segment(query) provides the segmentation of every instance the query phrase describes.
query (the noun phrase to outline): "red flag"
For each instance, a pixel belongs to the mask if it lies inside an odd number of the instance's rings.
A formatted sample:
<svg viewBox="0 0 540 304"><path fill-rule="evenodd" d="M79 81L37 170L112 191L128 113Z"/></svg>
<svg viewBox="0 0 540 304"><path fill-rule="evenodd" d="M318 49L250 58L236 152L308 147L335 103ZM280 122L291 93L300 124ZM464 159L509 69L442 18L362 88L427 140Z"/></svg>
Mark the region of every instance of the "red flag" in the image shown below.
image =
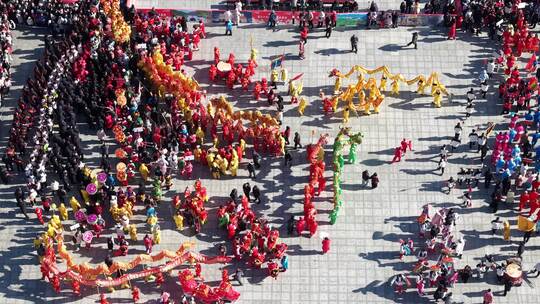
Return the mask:
<svg viewBox="0 0 540 304"><path fill-rule="evenodd" d="M535 67L536 67L536 55L534 52L533 54L529 60L525 68L527 70L530 72L533 72Z"/></svg>
<svg viewBox="0 0 540 304"><path fill-rule="evenodd" d="M303 77L304 73L301 73L295 76L296 77L291 78L289 82L291 82L299 79Z"/></svg>

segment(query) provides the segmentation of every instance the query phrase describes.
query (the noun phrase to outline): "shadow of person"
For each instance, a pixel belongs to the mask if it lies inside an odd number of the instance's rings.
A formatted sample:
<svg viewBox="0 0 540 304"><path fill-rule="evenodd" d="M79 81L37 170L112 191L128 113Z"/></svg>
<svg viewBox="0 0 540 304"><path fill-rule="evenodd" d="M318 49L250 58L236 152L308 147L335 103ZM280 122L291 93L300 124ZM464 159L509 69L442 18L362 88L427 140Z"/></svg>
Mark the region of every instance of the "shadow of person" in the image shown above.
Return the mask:
<svg viewBox="0 0 540 304"><path fill-rule="evenodd" d="M380 50L388 52L395 52L400 50L404 48L404 46L402 45L392 44L389 44L379 47L379 51Z"/></svg>

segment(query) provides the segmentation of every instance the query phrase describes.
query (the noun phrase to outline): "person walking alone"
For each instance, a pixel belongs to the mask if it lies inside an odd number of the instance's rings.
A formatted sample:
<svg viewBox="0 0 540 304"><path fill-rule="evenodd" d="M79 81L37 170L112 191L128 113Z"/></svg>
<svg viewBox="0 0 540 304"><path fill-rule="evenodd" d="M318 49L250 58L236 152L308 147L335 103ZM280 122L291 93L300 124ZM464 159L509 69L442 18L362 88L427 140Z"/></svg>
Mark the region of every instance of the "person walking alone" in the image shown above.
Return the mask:
<svg viewBox="0 0 540 304"><path fill-rule="evenodd" d="M358 46L357 48L358 42L358 38L357 36L353 34L350 39L351 45L351 52L357 53L358 51Z"/></svg>
<svg viewBox="0 0 540 304"><path fill-rule="evenodd" d="M226 22L225 26L226 32L225 30L225 35L229 35L232 36L232 34L233 24L231 20L230 20Z"/></svg>
<svg viewBox="0 0 540 304"><path fill-rule="evenodd" d="M412 37L411 41L405 46L407 47L411 45L414 45L414 49L417 49L418 33L419 32L414 32L412 33Z"/></svg>
<svg viewBox="0 0 540 304"><path fill-rule="evenodd" d="M18 195L16 190L16 199L17 205L20 209L21 213L22 213L28 221L29 217L26 211L26 207L24 199L24 194L23 196L21 188L17 188L17 190L21 190L21 194L19 195Z"/></svg>
<svg viewBox="0 0 540 304"><path fill-rule="evenodd" d="M331 242L329 238L327 237L325 237L322 242L322 253L325 254L330 250L330 244Z"/></svg>
<svg viewBox="0 0 540 304"><path fill-rule="evenodd" d="M493 302L493 295L491 289L489 289L485 291L483 295L483 304L492 304Z"/></svg>
<svg viewBox="0 0 540 304"><path fill-rule="evenodd" d="M295 132L293 141L294 143L294 149L297 149L298 147L302 148L300 136L298 132Z"/></svg>
<svg viewBox="0 0 540 304"><path fill-rule="evenodd" d="M447 164L447 159L446 157L441 155L440 161L439 161L437 170L441 170L441 175L444 175L445 168Z"/></svg>
<svg viewBox="0 0 540 304"><path fill-rule="evenodd" d="M332 28L333 27L330 26L326 27L325 36L327 39L331 37L332 32Z"/></svg>
<svg viewBox="0 0 540 304"><path fill-rule="evenodd" d="M254 185L252 189L252 193L254 198L253 202L259 204L261 203L261 194L260 190L257 185Z"/></svg>

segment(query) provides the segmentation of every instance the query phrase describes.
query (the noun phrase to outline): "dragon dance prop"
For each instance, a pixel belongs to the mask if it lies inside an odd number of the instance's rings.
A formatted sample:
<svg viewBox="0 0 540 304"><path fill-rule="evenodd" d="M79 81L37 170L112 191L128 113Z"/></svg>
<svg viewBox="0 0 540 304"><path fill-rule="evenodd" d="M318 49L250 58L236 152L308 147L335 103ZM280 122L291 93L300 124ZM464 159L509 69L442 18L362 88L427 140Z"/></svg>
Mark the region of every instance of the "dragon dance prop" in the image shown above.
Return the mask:
<svg viewBox="0 0 540 304"><path fill-rule="evenodd" d="M106 15L111 21L111 28L114 40L119 43L124 43L129 42L131 33L131 28L129 24L125 21L122 13L120 9L120 0L105 0L100 2Z"/></svg>
<svg viewBox="0 0 540 304"><path fill-rule="evenodd" d="M211 99L210 103L205 108L200 101L202 94L199 90L199 86L197 82L179 72L175 72L171 66L164 63L162 55L158 50L149 57L145 57L139 62L139 66L146 74L155 91L161 96L165 96L165 94L171 94L179 99L179 106L188 120L193 117L193 112L198 111L202 113L199 116L205 115L209 115L211 119L201 122L205 123L209 122L213 124L212 128L216 130L219 123L230 126L232 130L236 130L239 137L243 139L252 138L256 150L261 151L268 150L275 154L283 154L283 147L284 141L279 130L279 124L275 118L268 114L263 114L259 111L233 111L232 107L228 101L223 97ZM242 120L249 120L250 126L244 127ZM213 134L215 147L217 144L217 135Z"/></svg>
<svg viewBox="0 0 540 304"><path fill-rule="evenodd" d="M386 66L382 66L375 69L367 69L361 66L356 65L350 69L350 71L344 74L335 68L329 73L329 77L335 77L334 94L335 95L329 103L332 107L335 113L342 99L350 109L363 111L368 116L371 112L371 108L378 114L379 108L386 97L382 93L387 91L387 83L391 80L391 87L390 94L397 96L400 91L400 82L409 85L417 84L417 88L416 92L423 95L426 88L431 88L431 95L433 96L435 105L439 108L442 100L442 95L449 95L445 87L440 81L437 73L432 73L427 79L424 75L420 75L408 80L401 74L392 74ZM357 80L356 84L348 85L345 90L341 90L343 79L347 79L357 72ZM379 86L376 79L372 77L366 80L364 75L382 74ZM358 97L358 105L354 105L353 100L356 94ZM366 97L365 90L370 91Z"/></svg>
<svg viewBox="0 0 540 304"><path fill-rule="evenodd" d="M233 111L232 106L222 95L221 97L211 99L207 109L209 115L213 120L213 125L224 124L232 126L232 129L238 134L239 138L252 139L255 149L260 152L268 149L271 153L278 154L283 154L281 144L284 140L279 130L279 122L269 114L263 114L259 111ZM250 126L244 127L244 121L248 121Z"/></svg>
<svg viewBox="0 0 540 304"><path fill-rule="evenodd" d="M57 254L66 261L67 271L61 271L56 263L56 259L54 251L46 255L41 264L42 271L45 277L54 277L60 279L68 279L79 283L86 286L109 287L120 286L132 280L146 277L154 274L158 274L168 272L187 262L191 264L198 263L212 264L219 263L226 263L230 262L231 258L222 256L211 258L201 254L193 253L185 250L191 247L194 243L183 243L176 252L164 250L154 255L142 254L139 255L129 262L120 262L114 261L110 267L104 263L92 268L88 263L75 264L71 255L66 250L62 238L58 238ZM119 270L124 271L128 271L133 269L139 265L157 262L167 258L168 260L165 264L155 267L148 268L142 271L125 274L115 279L96 279L101 275L110 276Z"/></svg>
<svg viewBox="0 0 540 304"><path fill-rule="evenodd" d="M239 298L240 294L232 288L232 284L229 282L226 270L223 270L224 272L223 278L218 287L212 288L206 284L197 282L194 275L188 268L179 273L179 279L182 290L186 295L192 296L196 299L204 303L214 303L219 302L222 300L235 301Z"/></svg>
<svg viewBox="0 0 540 304"><path fill-rule="evenodd" d="M334 206L332 211L329 216L331 224L335 224L342 204L341 195L342 191L341 186L341 176L345 163L343 153L343 149L346 145L350 145L349 154L349 163L355 163L356 159L356 146L362 143L363 136L360 132L352 134L351 135L349 126L341 129L335 139L333 147L333 158L334 172L333 179L334 199L333 197Z"/></svg>
<svg viewBox="0 0 540 304"><path fill-rule="evenodd" d="M328 133L320 136L319 140L314 144L307 145L307 159L310 164L310 170L309 183L304 188L304 217L311 235L316 233L318 225L316 221L317 210L312 200L315 195L319 195L324 190L326 183L324 175L325 168L324 155L324 147L328 142ZM315 193L315 186L317 186L317 193Z"/></svg>

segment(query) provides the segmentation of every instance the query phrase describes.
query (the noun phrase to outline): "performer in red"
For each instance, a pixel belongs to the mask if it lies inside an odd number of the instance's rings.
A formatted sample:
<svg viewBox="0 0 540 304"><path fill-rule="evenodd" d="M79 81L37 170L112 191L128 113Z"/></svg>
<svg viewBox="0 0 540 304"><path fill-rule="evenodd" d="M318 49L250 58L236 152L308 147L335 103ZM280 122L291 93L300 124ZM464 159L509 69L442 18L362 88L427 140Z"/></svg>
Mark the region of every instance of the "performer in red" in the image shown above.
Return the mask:
<svg viewBox="0 0 540 304"><path fill-rule="evenodd" d="M532 201L531 199L530 206L529 217L533 214L534 214L537 209L540 208L540 204L539 204L538 200L537 200Z"/></svg>
<svg viewBox="0 0 540 304"><path fill-rule="evenodd" d="M74 280L72 282L72 288L75 295L79 296L80 294L80 285L78 281Z"/></svg>
<svg viewBox="0 0 540 304"><path fill-rule="evenodd" d="M264 262L265 258L265 254L259 252L258 247L254 247L252 250L250 257L250 262L253 267L260 268Z"/></svg>
<svg viewBox="0 0 540 304"><path fill-rule="evenodd" d="M326 182L325 178L321 175L318 179L318 183L317 196L318 196L324 191Z"/></svg>
<svg viewBox="0 0 540 304"><path fill-rule="evenodd" d="M153 245L153 241L151 237L150 237L147 233L143 239L147 254L151 254Z"/></svg>
<svg viewBox="0 0 540 304"><path fill-rule="evenodd" d="M448 39L455 40L456 38L456 21L455 17L451 17L450 21L450 25L448 35Z"/></svg>
<svg viewBox="0 0 540 304"><path fill-rule="evenodd" d="M106 297L105 294L101 293L100 296L100 304L109 304L109 302L108 302Z"/></svg>
<svg viewBox="0 0 540 304"><path fill-rule="evenodd" d="M392 159L392 163L396 162L400 162L401 160L402 155L403 151L402 153L402 148L400 147L396 147L394 151L394 158Z"/></svg>
<svg viewBox="0 0 540 304"><path fill-rule="evenodd" d="M249 90L250 80L245 74L241 79L241 83L242 89L246 92L250 91Z"/></svg>
<svg viewBox="0 0 540 304"><path fill-rule="evenodd" d="M524 193L520 196L519 205L519 210L521 213L522 209L527 208L527 207L529 200L529 195L528 191L524 191Z"/></svg>
<svg viewBox="0 0 540 304"><path fill-rule="evenodd" d="M214 64L217 65L220 61L220 51L218 47L214 47Z"/></svg>
<svg viewBox="0 0 540 304"><path fill-rule="evenodd" d="M236 76L233 70L232 70L228 73L227 77L226 84L228 88L232 90L236 81Z"/></svg>
<svg viewBox="0 0 540 304"><path fill-rule="evenodd" d="M305 27L301 30L300 35L301 41L304 41L304 43L307 43L308 33L308 29L309 28Z"/></svg>
<svg viewBox="0 0 540 304"><path fill-rule="evenodd" d="M139 288L134 286L132 289L132 298L135 304L136 303L140 300L140 290Z"/></svg>
<svg viewBox="0 0 540 304"><path fill-rule="evenodd" d="M235 56L232 52L231 54L230 52L229 57L227 62L231 65L231 68L234 68L235 58Z"/></svg>
<svg viewBox="0 0 540 304"><path fill-rule="evenodd" d="M278 275L280 271L279 270L279 266L275 261L274 263L273 261L268 263L268 270L269 274L272 278L277 279Z"/></svg>
<svg viewBox="0 0 540 304"><path fill-rule="evenodd" d="M158 272L156 275L156 279L155 281L158 287L162 286L164 282L164 277L162 272Z"/></svg>
<svg viewBox="0 0 540 304"><path fill-rule="evenodd" d="M216 80L218 71L217 72L217 67L215 65L211 65L209 69L209 77L210 81L214 82Z"/></svg>
<svg viewBox="0 0 540 304"><path fill-rule="evenodd" d="M327 237L325 237L322 242L322 250L323 254L326 254L330 249L330 244L331 242L329 238Z"/></svg>
<svg viewBox="0 0 540 304"><path fill-rule="evenodd" d="M202 275L202 268L200 263L196 263L195 266L195 278L197 278L203 280Z"/></svg>
<svg viewBox="0 0 540 304"><path fill-rule="evenodd" d="M259 100L261 91L262 91L262 87L260 82L256 82L255 84L254 91L254 98L257 100Z"/></svg>
<svg viewBox="0 0 540 304"><path fill-rule="evenodd" d="M43 211L40 207L36 207L38 208L35 208L35 212L39 222L43 225L45 224L43 218Z"/></svg>
<svg viewBox="0 0 540 304"><path fill-rule="evenodd" d="M229 282L229 275L227 269L223 269L222 272L222 282Z"/></svg>
<svg viewBox="0 0 540 304"><path fill-rule="evenodd" d="M204 23L202 20L199 20L199 24L200 34L201 38L206 38L205 24Z"/></svg>
<svg viewBox="0 0 540 304"><path fill-rule="evenodd" d="M318 225L314 217L309 217L311 218L308 218L307 222L310 233L310 237L312 237L316 234L318 227ZM313 207L312 210L315 210Z"/></svg>
<svg viewBox="0 0 540 304"><path fill-rule="evenodd" d="M268 94L269 90L268 83L267 79L263 77L261 80L261 87L262 91L265 95Z"/></svg>
<svg viewBox="0 0 540 304"><path fill-rule="evenodd" d="M400 145L401 143L401 148L404 155L406 153L408 146L409 148L408 142L405 138L401 141Z"/></svg>
<svg viewBox="0 0 540 304"><path fill-rule="evenodd" d="M193 49L195 50L199 50L199 44L201 39L200 35L196 34L194 34L193 37Z"/></svg>
<svg viewBox="0 0 540 304"><path fill-rule="evenodd" d="M301 216L297 223L296 228L298 235L301 235L305 229L306 223L305 219L302 217Z"/></svg>

